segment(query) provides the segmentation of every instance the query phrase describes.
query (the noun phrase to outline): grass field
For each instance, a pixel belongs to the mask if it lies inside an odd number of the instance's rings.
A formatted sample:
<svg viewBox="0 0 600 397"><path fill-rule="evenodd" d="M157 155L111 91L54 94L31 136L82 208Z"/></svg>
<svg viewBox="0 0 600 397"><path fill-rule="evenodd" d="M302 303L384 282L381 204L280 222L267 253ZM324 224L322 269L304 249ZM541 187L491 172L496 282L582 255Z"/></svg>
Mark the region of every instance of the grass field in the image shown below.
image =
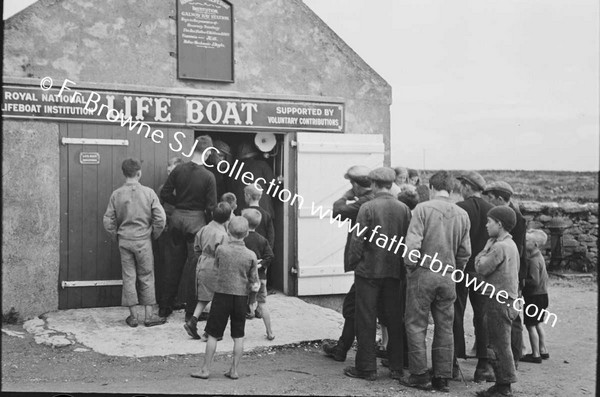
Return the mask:
<svg viewBox="0 0 600 397"><path fill-rule="evenodd" d="M530 200L556 202L565 201L573 201L582 203L589 202L598 202L598 172L546 171L533 171L517 170L513 171L503 170L480 170L479 172L488 183L494 181L504 181L510 184L515 191L515 199L520 200ZM421 172L423 182L426 183L428 179L435 171L428 171ZM461 171L452 171L457 177Z"/></svg>

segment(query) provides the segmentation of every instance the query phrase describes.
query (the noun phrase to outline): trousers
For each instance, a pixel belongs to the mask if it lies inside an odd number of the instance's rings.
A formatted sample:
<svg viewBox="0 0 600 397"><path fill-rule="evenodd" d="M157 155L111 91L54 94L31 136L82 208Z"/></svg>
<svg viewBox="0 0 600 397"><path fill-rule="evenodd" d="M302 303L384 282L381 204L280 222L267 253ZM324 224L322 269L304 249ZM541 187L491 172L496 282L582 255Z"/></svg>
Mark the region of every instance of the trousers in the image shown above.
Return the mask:
<svg viewBox="0 0 600 397"><path fill-rule="evenodd" d="M355 275L356 302L355 315L355 330L358 347L355 362L356 369L360 371L372 372L377 370L376 351L375 343L378 300L382 299L381 307L384 311L380 314L388 326L388 343L387 348L390 370L402 371L403 365L403 350L402 329L404 325L402 320L403 294L401 279L389 278L383 278L379 279L365 278Z"/></svg>
<svg viewBox="0 0 600 397"><path fill-rule="evenodd" d="M456 298L456 292L454 284L450 277L445 277L426 268L419 266L407 274L407 299L405 319L409 353L409 370L411 374L418 375L428 372L426 336L429 316L430 311L434 321L434 334L432 348L433 377L451 379L454 355L453 336L454 302Z"/></svg>
<svg viewBox="0 0 600 397"><path fill-rule="evenodd" d="M355 339L355 315L356 299L355 284L353 284L343 300L342 312L344 319L344 325L341 336L339 339L338 343L346 353L350 349Z"/></svg>
<svg viewBox="0 0 600 397"><path fill-rule="evenodd" d="M507 301L507 304L502 304L493 299L489 299L486 304L487 318L489 338L488 351L488 360L494 371L497 384L505 384L517 382L515 364L513 354L511 348L511 336L512 324L517 317L518 311L513 308L512 300Z"/></svg>
<svg viewBox="0 0 600 397"><path fill-rule="evenodd" d="M170 239L165 245L166 254L164 270L164 281L162 290L160 306L167 308L172 307L179 288L183 289L186 303L186 315L192 315L197 302L195 281L196 269L196 265L198 257L195 253L193 248L195 236L200 229L206 224L204 213L201 211L192 211L175 209L170 219L169 232Z"/></svg>
<svg viewBox="0 0 600 397"><path fill-rule="evenodd" d="M118 243L121 260L123 285L122 290L122 305L127 307L138 305L152 305L156 304L155 292L154 267L154 262L151 239L139 240L133 240L119 239Z"/></svg>
<svg viewBox="0 0 600 397"><path fill-rule="evenodd" d="M456 284L456 293L457 297L454 306L454 316L453 327L455 356L458 358L466 358L466 353L464 333L464 314L468 297L473 309L473 323L475 331L477 358L487 358L487 350L488 340L487 325L485 317L485 303L489 296L483 295L471 288L467 288L464 280ZM477 275L469 275L473 277Z"/></svg>

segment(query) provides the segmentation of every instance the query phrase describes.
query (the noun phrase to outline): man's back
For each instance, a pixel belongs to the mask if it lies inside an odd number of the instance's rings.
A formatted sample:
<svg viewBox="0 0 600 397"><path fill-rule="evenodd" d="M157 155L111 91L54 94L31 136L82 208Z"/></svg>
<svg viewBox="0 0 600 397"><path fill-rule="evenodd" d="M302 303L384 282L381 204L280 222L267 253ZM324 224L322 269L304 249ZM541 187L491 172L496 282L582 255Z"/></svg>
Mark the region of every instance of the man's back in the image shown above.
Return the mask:
<svg viewBox="0 0 600 397"><path fill-rule="evenodd" d="M409 227L406 241L408 246L407 251L418 249L422 254L433 256L437 253L437 259L442 261L444 265L448 264L460 269L464 267L471 253L471 247L469 235L470 223L467 213L461 208L454 204L446 197L437 197L431 200L418 204L413 211L413 216ZM431 259L423 260L423 266L428 267Z"/></svg>
<svg viewBox="0 0 600 397"><path fill-rule="evenodd" d="M399 278L403 276L404 270L401 252L394 253L395 244L391 244L391 239L395 237L397 241L406 234L411 217L411 213L407 206L388 193L376 193L375 198L361 205L357 219L358 231L366 226L368 230L362 235L358 237L355 232L352 237L349 258L350 264L355 266L355 274L367 278L384 278L388 277Z"/></svg>
<svg viewBox="0 0 600 397"><path fill-rule="evenodd" d="M486 227L487 219L487 214L494 206L480 197L472 196L462 201L455 204L467 212L470 222L470 231L469 231L471 246L471 256L468 261L466 267L466 271L474 272L474 260L477 254L484 248L486 243L489 238Z"/></svg>
<svg viewBox="0 0 600 397"><path fill-rule="evenodd" d="M190 162L178 165L169 175L160 194L162 200L173 205L178 209L187 210L202 211L206 210L213 211L217 201L215 176L203 166Z"/></svg>

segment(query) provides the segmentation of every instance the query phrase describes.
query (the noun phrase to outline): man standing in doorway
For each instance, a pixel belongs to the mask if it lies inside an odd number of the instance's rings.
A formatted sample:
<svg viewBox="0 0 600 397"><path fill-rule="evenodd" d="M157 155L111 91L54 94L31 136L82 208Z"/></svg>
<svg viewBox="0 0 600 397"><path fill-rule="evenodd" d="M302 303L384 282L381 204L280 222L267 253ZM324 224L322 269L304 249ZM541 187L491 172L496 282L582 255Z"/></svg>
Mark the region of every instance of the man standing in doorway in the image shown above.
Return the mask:
<svg viewBox="0 0 600 397"><path fill-rule="evenodd" d="M180 284L182 284L185 292L186 300L186 318L191 317L196 306L195 279L196 256L193 247L195 235L210 219L211 214L217 203L215 176L205 168L206 158L202 155L206 149L212 146L212 139L208 136L200 136L190 162L179 165L170 173L160 195L162 200L174 206L174 210L170 220L171 243L169 247L165 289L160 309L162 315L169 315Z"/></svg>
<svg viewBox="0 0 600 397"><path fill-rule="evenodd" d="M342 221L347 220L350 227L355 225L359 210L363 204L373 199L374 196L371 189L371 181L368 176L371 169L365 166L357 165L348 169L344 177L350 181L352 187L339 199L334 202L332 214L334 218L339 216ZM355 287L353 283L344 300L342 312L344 319L344 327L341 336L336 344L324 343L323 348L324 352L330 357L337 361L345 361L347 353L354 342L355 336ZM349 230L344 252L344 271L348 272L352 270L349 265L348 260L348 252L352 234Z"/></svg>
<svg viewBox="0 0 600 397"><path fill-rule="evenodd" d="M483 192L489 203L495 206L508 206L515 212L517 222L512 230L507 230L512 236L512 238L516 245L519 253L519 297L521 297L521 293L528 270L526 264L526 252L525 248L526 232L526 221L517 206L510 200L514 194L514 190L507 182L501 181L498 181L489 183ZM523 354L523 326L520 314L520 312L512 323L511 336L511 346L516 369L518 369L518 363Z"/></svg>
<svg viewBox="0 0 600 397"><path fill-rule="evenodd" d="M355 314L355 330L358 347L354 366L345 368L344 373L350 377L361 378L372 381L376 379L377 369L375 340L376 334L376 317L381 314L388 328L388 339L387 349L391 377L397 379L401 377L403 365L402 314L403 300L402 279L406 276L402 255L395 250L391 249L396 241L402 241L406 235L411 216L409 208L389 192L396 175L392 168L382 167L369 172L374 198L361 206L356 221L359 225L359 229L368 233L352 232L348 256L348 261L355 274L356 303ZM378 304L381 304L382 312L378 313Z"/></svg>
<svg viewBox="0 0 600 397"><path fill-rule="evenodd" d="M473 310L473 319L476 341L476 354L478 361L474 377L475 382L489 381L494 383L495 377L487 359L487 351L488 339L487 326L485 318L485 306L488 296L467 287L465 279L456 285L457 298L455 302L454 331L455 362L453 372L454 379L458 376L458 363L456 358L466 358L464 330L463 322L468 294ZM474 171L467 171L457 178L461 183L461 193L464 199L456 204L467 212L471 225L469 233L472 253L466 265L465 272L472 278L477 278L474 263L475 258L485 246L489 238L486 227L487 214L493 206L482 198L482 193L486 185L484 178L478 173Z"/></svg>
<svg viewBox="0 0 600 397"><path fill-rule="evenodd" d="M410 376L400 381L403 385L423 389L433 388L439 391L449 392L448 380L452 377L452 368L454 356L453 325L456 292L454 282L451 278L451 273L441 272L442 268L463 269L471 254L471 248L469 236L470 221L466 212L450 201L449 195L452 190L453 182L451 174L445 171L439 171L428 180L432 199L417 205L414 209L406 240L408 256L406 263L408 270L407 281L406 330L408 339ZM432 350L433 379L428 370L426 336L430 310L434 321L434 335ZM413 255L415 250L420 255Z"/></svg>

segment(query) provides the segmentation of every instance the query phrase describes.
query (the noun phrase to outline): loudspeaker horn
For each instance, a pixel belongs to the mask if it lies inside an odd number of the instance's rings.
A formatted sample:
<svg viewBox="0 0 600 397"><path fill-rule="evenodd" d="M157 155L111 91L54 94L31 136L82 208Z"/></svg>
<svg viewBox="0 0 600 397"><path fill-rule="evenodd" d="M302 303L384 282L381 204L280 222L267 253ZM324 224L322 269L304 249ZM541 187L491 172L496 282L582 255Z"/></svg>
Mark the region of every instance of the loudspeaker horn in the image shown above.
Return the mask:
<svg viewBox="0 0 600 397"><path fill-rule="evenodd" d="M261 132L256 134L254 141L255 144L258 149L263 152L266 153L270 152L276 145L276 138L274 134L269 132Z"/></svg>

